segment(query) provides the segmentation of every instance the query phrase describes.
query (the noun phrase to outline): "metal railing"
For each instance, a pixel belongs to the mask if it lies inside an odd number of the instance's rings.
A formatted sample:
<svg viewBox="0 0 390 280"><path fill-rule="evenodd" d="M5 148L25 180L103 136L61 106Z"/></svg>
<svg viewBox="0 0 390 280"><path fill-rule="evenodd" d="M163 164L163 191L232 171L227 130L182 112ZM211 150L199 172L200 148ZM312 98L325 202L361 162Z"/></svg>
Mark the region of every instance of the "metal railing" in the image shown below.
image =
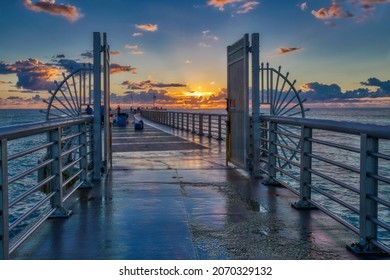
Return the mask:
<svg viewBox="0 0 390 280"><path fill-rule="evenodd" d="M142 117L158 123L166 125L171 127L202 136L206 136L210 138L214 138L218 140L222 140L226 139L226 125L227 115L219 114L194 113L180 112L176 112L161 110L142 110L141 113Z"/></svg>
<svg viewBox="0 0 390 280"><path fill-rule="evenodd" d="M93 170L93 117L81 117L76 119L54 120L0 128L0 236L0 259L8 259L10 255L23 242L49 217L68 217L71 212L64 207L65 201L80 187L88 182Z"/></svg>
<svg viewBox="0 0 390 280"><path fill-rule="evenodd" d="M390 127L346 122L322 120L266 116L261 116L261 143L260 170L268 175L267 183L279 183L286 187L299 196L299 201L292 205L297 208L310 208L315 207L320 209L355 233L359 235L359 241L349 247L356 252L376 252L381 250L390 254Z"/></svg>

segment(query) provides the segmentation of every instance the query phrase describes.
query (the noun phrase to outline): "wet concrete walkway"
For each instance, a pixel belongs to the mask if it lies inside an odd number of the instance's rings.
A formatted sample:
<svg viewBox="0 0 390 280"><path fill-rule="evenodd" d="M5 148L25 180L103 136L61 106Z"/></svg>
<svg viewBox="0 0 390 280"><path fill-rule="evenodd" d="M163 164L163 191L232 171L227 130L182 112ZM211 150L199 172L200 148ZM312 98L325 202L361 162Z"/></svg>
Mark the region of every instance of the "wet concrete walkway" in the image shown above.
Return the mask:
<svg viewBox="0 0 390 280"><path fill-rule="evenodd" d="M268 187L261 184L261 180L250 179L245 173L233 167L226 167L223 143L182 132L164 131L147 125L143 131L136 131L130 126L123 128L113 127L113 168L109 175L92 189L79 191L68 206L74 214L68 219L50 219L12 255L13 259L284 259L356 259L355 255L346 250L345 245L356 241L357 237L327 216L316 210L300 211L294 209L289 205L298 198L284 188Z"/></svg>

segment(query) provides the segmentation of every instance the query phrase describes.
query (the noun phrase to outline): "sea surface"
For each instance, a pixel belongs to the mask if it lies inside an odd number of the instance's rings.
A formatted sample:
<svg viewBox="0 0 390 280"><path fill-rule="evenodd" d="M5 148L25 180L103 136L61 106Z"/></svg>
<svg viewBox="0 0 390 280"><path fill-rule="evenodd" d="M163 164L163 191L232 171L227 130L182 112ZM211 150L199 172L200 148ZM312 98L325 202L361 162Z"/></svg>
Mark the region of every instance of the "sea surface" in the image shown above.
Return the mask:
<svg viewBox="0 0 390 280"><path fill-rule="evenodd" d="M390 108L337 108L333 109L329 108L324 109L314 108L305 114L307 118L323 119L340 121L357 122L369 124L384 125L390 129ZM36 122L45 120L45 115L38 110L4 109L0 109L0 127ZM9 172L8 177L10 178L35 165L38 159L44 157L45 151L39 151L20 160L15 160L9 163ZM43 143L46 139L46 135L42 134L33 137L16 140L8 143L9 154L13 154L24 150L39 143ZM37 180L36 175L30 175L17 183L10 185L9 192L10 199L16 198L19 194L28 189L31 185L35 185ZM357 184L359 177L348 173L342 173L329 167L329 175L334 174L341 177L342 181L353 185ZM29 209L29 202L17 204L10 212L10 221L15 220L17 216ZM351 213L342 209L335 205L336 209L335 211L353 224L358 226L358 221L356 216L350 215ZM342 162L348 163L358 167L359 163L359 158L355 156L336 154L335 157L340 158ZM226 111L222 109L203 109L201 110L175 110L180 111L199 113L226 114ZM390 201L390 184L379 184L379 192L382 197ZM381 166L382 174L388 178L390 177L390 163L386 160ZM386 244L390 245L390 237L388 232L381 232L382 237ZM390 210L385 209L381 217L390 223ZM388 140L384 145L384 151L390 156L390 144ZM38 194L30 199L31 203L38 201L44 196ZM358 139L350 139L337 139L345 142L351 141L351 144L358 144ZM330 139L343 136L335 136L330 133L321 136ZM332 156L332 149L321 151ZM327 188L333 193L332 186L323 185Z"/></svg>

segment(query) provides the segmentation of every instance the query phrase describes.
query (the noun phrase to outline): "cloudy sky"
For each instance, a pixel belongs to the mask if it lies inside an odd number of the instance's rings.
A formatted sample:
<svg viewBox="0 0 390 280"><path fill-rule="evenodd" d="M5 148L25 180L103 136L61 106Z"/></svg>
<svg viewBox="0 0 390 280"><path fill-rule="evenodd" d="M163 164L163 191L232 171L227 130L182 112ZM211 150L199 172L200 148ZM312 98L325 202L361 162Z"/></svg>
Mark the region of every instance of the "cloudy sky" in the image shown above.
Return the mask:
<svg viewBox="0 0 390 280"><path fill-rule="evenodd" d="M61 79L60 73L76 69L80 63L91 62L92 31L107 32L111 50L111 89L113 102L125 105L133 102L137 104L151 104L155 95L157 104L162 106L209 107L224 107L226 90L226 46L233 43L247 33L259 32L261 39L261 61L268 62L275 67L281 65L283 73L288 71L310 103L340 106L390 106L390 0L309 0L305 1L285 0L175 0L171 1L149 0L44 0L0 1L0 108L44 106L41 99L48 97L47 90L54 87L53 81Z"/></svg>

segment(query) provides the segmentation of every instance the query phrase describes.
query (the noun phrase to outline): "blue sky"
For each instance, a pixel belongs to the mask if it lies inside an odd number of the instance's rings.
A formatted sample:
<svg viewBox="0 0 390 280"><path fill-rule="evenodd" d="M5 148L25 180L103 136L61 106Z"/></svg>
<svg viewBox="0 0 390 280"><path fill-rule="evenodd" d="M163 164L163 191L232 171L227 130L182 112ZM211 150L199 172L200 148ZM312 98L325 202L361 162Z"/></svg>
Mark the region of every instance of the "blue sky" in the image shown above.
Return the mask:
<svg viewBox="0 0 390 280"><path fill-rule="evenodd" d="M107 32L112 52L111 61L124 67L112 75L112 91L115 102L124 104L129 93L138 96L139 103L151 94L156 94L163 105L182 104L190 107L205 106L223 106L226 89L226 47L247 33L259 32L261 39L261 60L275 67L282 65L283 71L289 71L292 78L297 80L297 87L304 89L306 97L316 103L390 106L390 0L309 0L305 1L283 0L211 0L181 1L85 0L18 0L0 2L0 107L37 106L42 104L38 99L47 97L46 89L62 69L56 56L77 62L90 61L85 55L92 49L92 31ZM282 49L291 51L283 53Z"/></svg>

